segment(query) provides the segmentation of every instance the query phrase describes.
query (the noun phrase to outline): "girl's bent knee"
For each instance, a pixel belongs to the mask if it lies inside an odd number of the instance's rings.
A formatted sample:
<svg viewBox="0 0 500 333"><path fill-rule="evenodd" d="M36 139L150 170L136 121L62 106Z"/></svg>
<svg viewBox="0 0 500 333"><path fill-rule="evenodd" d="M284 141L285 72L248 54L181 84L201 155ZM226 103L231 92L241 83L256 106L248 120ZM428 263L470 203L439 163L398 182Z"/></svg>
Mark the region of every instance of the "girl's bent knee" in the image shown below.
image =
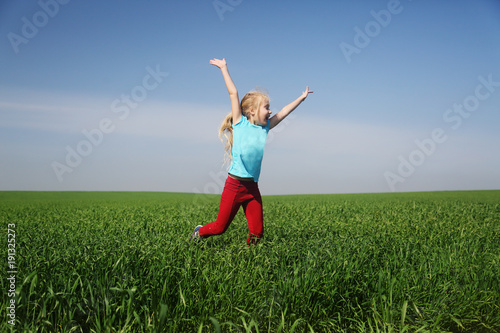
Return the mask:
<svg viewBox="0 0 500 333"><path fill-rule="evenodd" d="M226 230L228 228L224 228L224 226L208 224L202 229L204 230L200 230L200 237L206 237L219 235L223 234Z"/></svg>
<svg viewBox="0 0 500 333"><path fill-rule="evenodd" d="M210 234L216 236L216 235L220 235L224 233L225 231L225 229L220 227L216 228L212 228L210 231Z"/></svg>

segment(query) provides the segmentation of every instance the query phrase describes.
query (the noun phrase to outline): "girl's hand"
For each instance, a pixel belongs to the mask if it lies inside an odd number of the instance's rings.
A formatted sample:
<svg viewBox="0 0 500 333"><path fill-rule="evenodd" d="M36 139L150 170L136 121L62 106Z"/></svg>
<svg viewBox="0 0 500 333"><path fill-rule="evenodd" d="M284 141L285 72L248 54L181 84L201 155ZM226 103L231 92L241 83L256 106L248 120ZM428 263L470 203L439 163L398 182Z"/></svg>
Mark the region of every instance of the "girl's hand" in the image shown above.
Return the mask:
<svg viewBox="0 0 500 333"><path fill-rule="evenodd" d="M228 66L227 65L224 57L222 60L213 58L215 59L210 60L210 64L214 65L221 69Z"/></svg>
<svg viewBox="0 0 500 333"><path fill-rule="evenodd" d="M310 91L308 86L307 86L305 91L302 93L301 98L305 100L307 97L309 93L313 93L313 91Z"/></svg>

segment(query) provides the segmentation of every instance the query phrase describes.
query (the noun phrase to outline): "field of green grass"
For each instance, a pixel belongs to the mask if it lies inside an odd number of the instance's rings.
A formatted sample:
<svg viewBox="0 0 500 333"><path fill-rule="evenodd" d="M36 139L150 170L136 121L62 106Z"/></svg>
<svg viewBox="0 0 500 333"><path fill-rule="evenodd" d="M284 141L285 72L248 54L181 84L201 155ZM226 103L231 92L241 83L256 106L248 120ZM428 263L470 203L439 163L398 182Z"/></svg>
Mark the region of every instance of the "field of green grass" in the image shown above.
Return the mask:
<svg viewBox="0 0 500 333"><path fill-rule="evenodd" d="M258 245L247 247L247 223L241 210L225 234L195 242L187 241L194 226L216 220L219 196L165 193L45 192L0 192L1 245L4 253L0 332L247 332L500 332L500 191L460 192L279 196L263 196L265 236ZM15 234L15 297L8 293L11 284L7 254L9 235ZM10 322L8 306L15 299L15 320Z"/></svg>

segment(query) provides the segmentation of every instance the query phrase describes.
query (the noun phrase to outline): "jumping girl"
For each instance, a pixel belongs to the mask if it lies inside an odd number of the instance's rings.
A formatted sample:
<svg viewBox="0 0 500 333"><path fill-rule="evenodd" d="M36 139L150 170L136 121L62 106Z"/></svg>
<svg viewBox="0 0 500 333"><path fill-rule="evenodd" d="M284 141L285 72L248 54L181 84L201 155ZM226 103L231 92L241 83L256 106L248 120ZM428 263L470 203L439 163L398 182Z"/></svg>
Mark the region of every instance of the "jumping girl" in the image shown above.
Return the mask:
<svg viewBox="0 0 500 333"><path fill-rule="evenodd" d="M275 127L307 98L308 94L313 92L307 87L300 97L286 106L279 112L272 117L269 108L269 97L262 92L252 91L246 94L240 102L237 90L229 74L225 59L213 59L209 63L220 68L230 97L231 111L224 120L219 131L219 136L224 143L223 135L226 139L225 148L226 152L231 159L231 163L228 176L221 197L221 201L217 220L204 226L198 225L194 230L189 240L223 234L227 229L242 205L248 222L249 234L247 244L257 243L263 235L263 216L262 201L258 184L265 143L269 130Z"/></svg>

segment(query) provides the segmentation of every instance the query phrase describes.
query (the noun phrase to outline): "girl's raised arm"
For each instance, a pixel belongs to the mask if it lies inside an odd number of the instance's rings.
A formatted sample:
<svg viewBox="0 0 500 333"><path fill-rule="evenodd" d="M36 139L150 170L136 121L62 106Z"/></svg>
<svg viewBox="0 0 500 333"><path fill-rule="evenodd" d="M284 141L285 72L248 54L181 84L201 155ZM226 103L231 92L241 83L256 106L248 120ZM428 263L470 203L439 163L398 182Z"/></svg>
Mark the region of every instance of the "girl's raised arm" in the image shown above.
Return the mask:
<svg viewBox="0 0 500 333"><path fill-rule="evenodd" d="M220 68L230 97L231 105L231 110L233 118L233 124L237 124L240 120L242 115L239 99L238 92L235 85L230 76L228 71L226 62L224 57L222 60L213 58L215 59L210 60L210 64L214 65Z"/></svg>
<svg viewBox="0 0 500 333"><path fill-rule="evenodd" d="M277 125L285 118L303 102L307 97L310 93L313 93L313 91L310 91L308 86L307 86L305 91L301 94L301 96L291 103L286 106L279 112L272 117L271 116L270 123L270 127L271 129Z"/></svg>

